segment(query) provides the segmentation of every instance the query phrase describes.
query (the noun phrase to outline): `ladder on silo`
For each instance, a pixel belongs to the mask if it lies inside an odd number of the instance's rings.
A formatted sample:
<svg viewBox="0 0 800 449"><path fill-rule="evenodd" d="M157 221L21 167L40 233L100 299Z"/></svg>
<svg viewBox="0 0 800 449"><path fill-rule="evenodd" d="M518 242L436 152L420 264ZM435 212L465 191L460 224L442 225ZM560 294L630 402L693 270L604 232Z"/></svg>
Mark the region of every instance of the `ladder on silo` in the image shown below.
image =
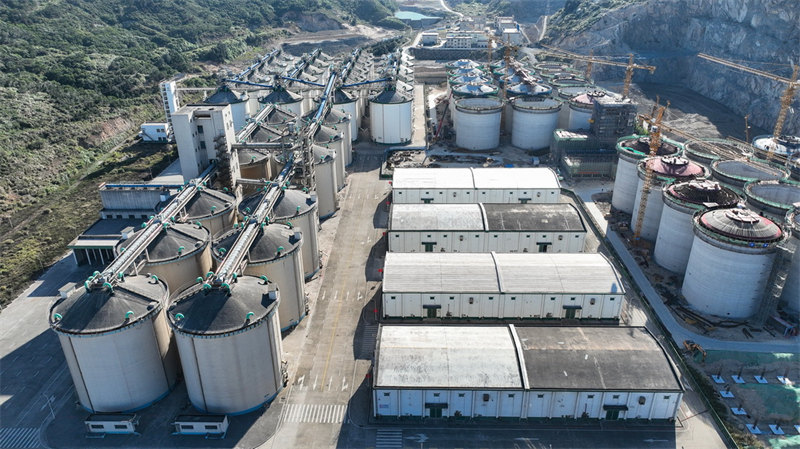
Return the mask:
<svg viewBox="0 0 800 449"><path fill-rule="evenodd" d="M767 283L767 287L762 298L761 305L751 322L754 327L763 327L769 317L776 312L777 305L782 295L789 271L793 255L797 248L791 248L785 243L778 246L772 269Z"/></svg>

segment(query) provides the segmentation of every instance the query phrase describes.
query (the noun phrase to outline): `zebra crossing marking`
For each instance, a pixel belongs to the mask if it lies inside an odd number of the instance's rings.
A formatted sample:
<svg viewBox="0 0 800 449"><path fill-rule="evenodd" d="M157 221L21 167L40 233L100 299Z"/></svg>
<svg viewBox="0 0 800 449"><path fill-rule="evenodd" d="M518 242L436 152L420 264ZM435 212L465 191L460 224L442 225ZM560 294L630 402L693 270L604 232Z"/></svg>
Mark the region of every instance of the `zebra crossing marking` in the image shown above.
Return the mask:
<svg viewBox="0 0 800 449"><path fill-rule="evenodd" d="M347 408L347 405L335 404L287 404L284 409L282 421L292 423L329 423L334 424L344 422Z"/></svg>
<svg viewBox="0 0 800 449"><path fill-rule="evenodd" d="M0 448L5 449L19 449L36 448L40 447L39 438L38 439L39 430L38 428L16 427L14 428L0 428Z"/></svg>
<svg viewBox="0 0 800 449"><path fill-rule="evenodd" d="M375 445L376 449L399 449L403 447L403 435L402 430L388 429L378 429L376 435L376 441Z"/></svg>

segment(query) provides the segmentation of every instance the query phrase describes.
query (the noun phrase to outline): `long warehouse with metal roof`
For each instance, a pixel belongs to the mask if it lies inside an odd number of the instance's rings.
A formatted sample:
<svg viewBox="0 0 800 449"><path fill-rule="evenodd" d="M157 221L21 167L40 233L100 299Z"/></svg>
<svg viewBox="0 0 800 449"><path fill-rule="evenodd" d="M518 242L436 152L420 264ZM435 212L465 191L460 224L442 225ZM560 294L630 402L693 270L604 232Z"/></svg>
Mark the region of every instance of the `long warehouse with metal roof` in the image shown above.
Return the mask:
<svg viewBox="0 0 800 449"><path fill-rule="evenodd" d="M453 326L383 325L379 328L375 357L373 392L373 415L378 418L426 417L543 418L573 418L661 420L674 420L682 400L683 389L676 369L652 334L644 327L522 327L511 325Z"/></svg>
<svg viewBox="0 0 800 449"><path fill-rule="evenodd" d="M397 204L410 203L450 203L454 204L473 203L558 203L560 199L560 185L556 173L550 168L471 168L395 168L393 176L392 201Z"/></svg>
<svg viewBox="0 0 800 449"><path fill-rule="evenodd" d="M604 255L593 253L563 254L534 253L387 253L383 273L382 316L390 318L471 319L556 319L619 320L625 291L619 273Z"/></svg>
<svg viewBox="0 0 800 449"><path fill-rule="evenodd" d="M579 212L574 205L566 203L546 204L477 204L395 204L390 208L388 248L393 252L537 252L572 253L583 252L587 229Z"/></svg>

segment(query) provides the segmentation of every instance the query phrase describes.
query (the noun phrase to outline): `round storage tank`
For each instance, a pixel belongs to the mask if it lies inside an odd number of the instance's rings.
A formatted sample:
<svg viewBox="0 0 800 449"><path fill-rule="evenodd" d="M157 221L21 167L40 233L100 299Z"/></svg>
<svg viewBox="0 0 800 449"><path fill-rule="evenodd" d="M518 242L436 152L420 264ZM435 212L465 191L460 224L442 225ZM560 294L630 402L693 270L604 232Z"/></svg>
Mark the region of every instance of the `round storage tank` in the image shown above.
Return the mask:
<svg viewBox="0 0 800 449"><path fill-rule="evenodd" d="M656 239L663 209L662 186L676 181L680 182L695 179L702 179L708 177L708 172L706 168L687 159L679 156L661 156L653 158L649 158L639 162L637 169L639 178L631 221L631 229L636 233L638 217L646 174L645 165L653 171L651 186L647 197L640 237L652 241Z"/></svg>
<svg viewBox="0 0 800 449"><path fill-rule="evenodd" d="M517 84L508 86L506 90L506 96L509 98L521 96L539 96L546 97L552 93L552 89L550 86L543 84L533 84L519 83Z"/></svg>
<svg viewBox="0 0 800 449"><path fill-rule="evenodd" d="M717 160L711 164L711 169L714 179L721 182L736 188L743 188L747 182L759 180L776 180L788 178L788 171L774 165L764 163L759 161L745 160Z"/></svg>
<svg viewBox="0 0 800 449"><path fill-rule="evenodd" d="M231 113L233 122L234 130L237 131L243 128L246 124L251 112L249 107L250 103L247 93L243 93L232 91L228 86L224 85L204 101L205 104L214 105L230 105Z"/></svg>
<svg viewBox="0 0 800 449"><path fill-rule="evenodd" d="M708 166L716 160L731 159L749 155L751 151L748 145L735 141L724 139L707 138L705 139L692 140L685 144L685 155L690 159Z"/></svg>
<svg viewBox="0 0 800 449"><path fill-rule="evenodd" d="M187 204L185 208L185 215L181 220L190 223L198 223L208 229L212 239L219 233L232 228L235 218L235 197L227 193L205 188L201 188Z"/></svg>
<svg viewBox="0 0 800 449"><path fill-rule="evenodd" d="M305 278L307 279L314 275L320 268L320 258L318 240L318 234L319 222L316 198L298 190L284 190L274 207L271 218L272 223L290 224L301 231L303 236L303 244L301 248ZM243 199L239 206L239 212L243 217L253 212L263 197L264 193L260 192Z"/></svg>
<svg viewBox="0 0 800 449"><path fill-rule="evenodd" d="M556 100L547 98L516 98L512 100L513 114L512 145L518 148L527 150L532 149L539 149L549 147L554 132L557 126L561 103Z"/></svg>
<svg viewBox="0 0 800 449"><path fill-rule="evenodd" d="M709 207L735 207L741 199L734 191L713 181L707 180L693 180L684 182L678 182L667 186L662 190L664 205L658 229L658 233L653 254L655 260L658 265L670 271L677 273L685 273L694 237L692 228L693 224L692 219L693 214Z"/></svg>
<svg viewBox="0 0 800 449"><path fill-rule="evenodd" d="M612 194L612 208L631 214L633 213L639 179L637 166L640 160L646 157L650 151L650 139L646 136L633 135L619 139L616 146L618 157L614 186ZM656 151L658 156L676 155L681 153L681 145L668 139L662 138L660 148Z"/></svg>
<svg viewBox="0 0 800 449"><path fill-rule="evenodd" d="M575 76L569 76L565 77L560 77L551 79L549 83L555 88L559 89L559 91L564 88L573 87L581 87L588 88L592 84L585 79Z"/></svg>
<svg viewBox="0 0 800 449"><path fill-rule="evenodd" d="M456 116L456 145L470 150L486 150L496 148L499 144L500 126L503 104L499 99L491 98L465 98L455 101Z"/></svg>
<svg viewBox="0 0 800 449"><path fill-rule="evenodd" d="M268 104L274 104L282 106L297 116L301 116L305 114L305 112L303 105L303 97L287 90L284 86L278 85L270 94L259 99L259 102L265 105Z"/></svg>
<svg viewBox="0 0 800 449"><path fill-rule="evenodd" d="M451 90L455 101L459 98L473 98L495 96L498 92L498 88L490 84L476 83L469 83L455 86L452 86Z"/></svg>
<svg viewBox="0 0 800 449"><path fill-rule="evenodd" d="M384 90L369 100L371 133L373 140L378 143L387 144L397 144L411 141L412 133L412 98L397 91L394 86L387 86Z"/></svg>
<svg viewBox="0 0 800 449"><path fill-rule="evenodd" d="M257 277L264 276L277 285L280 291L281 299L279 308L280 326L281 330L289 329L294 326L307 315L307 303L304 288L304 279L301 248L303 242L301 230L281 224L273 223L263 227L254 241L248 252L248 262L243 274ZM224 259L225 255L233 246L242 229L234 229L225 234L215 241L213 247L213 255L218 262Z"/></svg>
<svg viewBox="0 0 800 449"><path fill-rule="evenodd" d="M312 145L315 161L316 192L319 202L319 213L320 219L324 219L333 215L338 209L338 202L335 159L336 155L334 150L316 145Z"/></svg>
<svg viewBox="0 0 800 449"><path fill-rule="evenodd" d="M450 70L448 73L448 77L453 78L453 77L466 76L485 77L486 73L480 69L468 68L460 68L458 69Z"/></svg>
<svg viewBox="0 0 800 449"><path fill-rule="evenodd" d="M264 153L250 149L237 149L240 173L241 178L258 180L263 179L268 180L272 178L270 158L269 153Z"/></svg>
<svg viewBox="0 0 800 449"><path fill-rule="evenodd" d="M702 313L734 319L745 319L753 315L758 309L765 292L775 256L776 246L786 237L780 227L773 222L747 209L716 209L694 214L694 239L682 288L682 292L691 307Z"/></svg>
<svg viewBox="0 0 800 449"><path fill-rule="evenodd" d="M783 181L752 181L745 184L744 193L749 208L758 212L762 215L769 216L781 221L785 218L787 213L800 203L800 184L791 180Z"/></svg>
<svg viewBox="0 0 800 449"><path fill-rule="evenodd" d="M97 287L86 283L87 288L76 289L65 298L57 301L50 309L49 324L58 335L79 401L83 407L94 413L128 412L146 407L166 396L176 381L177 357L163 310L168 297L168 290L165 283L153 277L130 276L120 280L115 285L107 284Z"/></svg>
<svg viewBox="0 0 800 449"><path fill-rule="evenodd" d="M240 276L229 286L212 287L207 284L196 284L175 296L168 312L170 323L175 335L188 394L192 405L204 413L241 414L252 411L275 398L284 385L284 376L282 368L282 346L277 310L280 302L274 284L249 276Z"/></svg>
<svg viewBox="0 0 800 449"><path fill-rule="evenodd" d="M450 78L449 82L451 86L455 86L465 84L475 83L482 84L488 84L492 81L480 75L462 75Z"/></svg>
<svg viewBox="0 0 800 449"><path fill-rule="evenodd" d="M472 60L466 59L459 59L461 60L452 61L445 64L445 67L449 69L480 69L484 67L482 65Z"/></svg>
<svg viewBox="0 0 800 449"><path fill-rule="evenodd" d="M781 306L792 315L796 317L800 312L800 207L798 207L788 213L785 219L785 223L791 231L791 244L794 248L794 253L788 270L788 274L781 297Z"/></svg>
<svg viewBox="0 0 800 449"><path fill-rule="evenodd" d="M339 110L332 108L326 116L324 120L325 125L337 131L341 131L343 138L342 147L343 145L343 153L344 165L347 166L351 164L353 157L351 132L350 123L351 120L349 116Z"/></svg>
<svg viewBox="0 0 800 449"><path fill-rule="evenodd" d="M782 160L790 159L794 159L800 156L800 136L783 136L776 140L772 135L762 135L754 138L752 143L756 150L756 156L766 159L770 157Z"/></svg>
<svg viewBox="0 0 800 449"><path fill-rule="evenodd" d="M591 120L595 103L604 99L616 99L615 95L599 90L594 90L577 96L571 99L569 103L569 122L568 129L572 130L579 129L590 129L590 120Z"/></svg>
<svg viewBox="0 0 800 449"><path fill-rule="evenodd" d="M336 89L333 102L334 108L350 116L350 135L351 141L356 141L358 137L358 131L361 124L361 115L358 107L357 106L357 100L352 97L341 89Z"/></svg>
<svg viewBox="0 0 800 449"><path fill-rule="evenodd" d="M334 164L336 172L336 191L340 190L344 187L346 174L345 167L344 141L342 132L323 125L324 126L320 126L313 139L317 145L333 150L335 154Z"/></svg>
<svg viewBox="0 0 800 449"><path fill-rule="evenodd" d="M167 224L158 235L147 247L144 253L140 256L145 262L144 268L138 271L155 275L167 284L172 291L177 291L194 282L197 277L205 275L211 268L212 264L210 252L210 234L204 227L187 223ZM118 254L123 253L130 240L126 240L119 243L116 249Z"/></svg>

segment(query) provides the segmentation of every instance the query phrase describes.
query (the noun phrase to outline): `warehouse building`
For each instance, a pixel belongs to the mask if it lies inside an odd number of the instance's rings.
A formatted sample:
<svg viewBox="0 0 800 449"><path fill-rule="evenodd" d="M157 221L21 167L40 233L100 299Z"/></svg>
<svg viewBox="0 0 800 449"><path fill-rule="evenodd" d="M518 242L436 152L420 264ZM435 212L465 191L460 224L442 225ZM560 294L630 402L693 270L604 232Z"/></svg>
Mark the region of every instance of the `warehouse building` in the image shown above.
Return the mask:
<svg viewBox="0 0 800 449"><path fill-rule="evenodd" d="M375 356L373 394L373 413L376 418L428 417L432 418L469 417L525 419L548 418L572 418L662 420L674 420L684 394L677 371L665 352L652 335L643 327L596 327L584 328L562 327L460 326L382 325L379 329Z"/></svg>
<svg viewBox="0 0 800 449"><path fill-rule="evenodd" d="M482 319L552 319L619 320L625 293L619 274L608 259L597 253L567 254L506 254L492 253L387 253L383 274L382 315L387 318Z"/></svg>
<svg viewBox="0 0 800 449"><path fill-rule="evenodd" d="M586 229L580 214L574 205L565 203L549 204L479 204L394 204L390 210L388 247L391 252L522 252L583 253Z"/></svg>
<svg viewBox="0 0 800 449"><path fill-rule="evenodd" d="M554 170L547 168L396 168L393 175L393 202L400 204L415 203L533 203L558 203L560 199L560 185Z"/></svg>

